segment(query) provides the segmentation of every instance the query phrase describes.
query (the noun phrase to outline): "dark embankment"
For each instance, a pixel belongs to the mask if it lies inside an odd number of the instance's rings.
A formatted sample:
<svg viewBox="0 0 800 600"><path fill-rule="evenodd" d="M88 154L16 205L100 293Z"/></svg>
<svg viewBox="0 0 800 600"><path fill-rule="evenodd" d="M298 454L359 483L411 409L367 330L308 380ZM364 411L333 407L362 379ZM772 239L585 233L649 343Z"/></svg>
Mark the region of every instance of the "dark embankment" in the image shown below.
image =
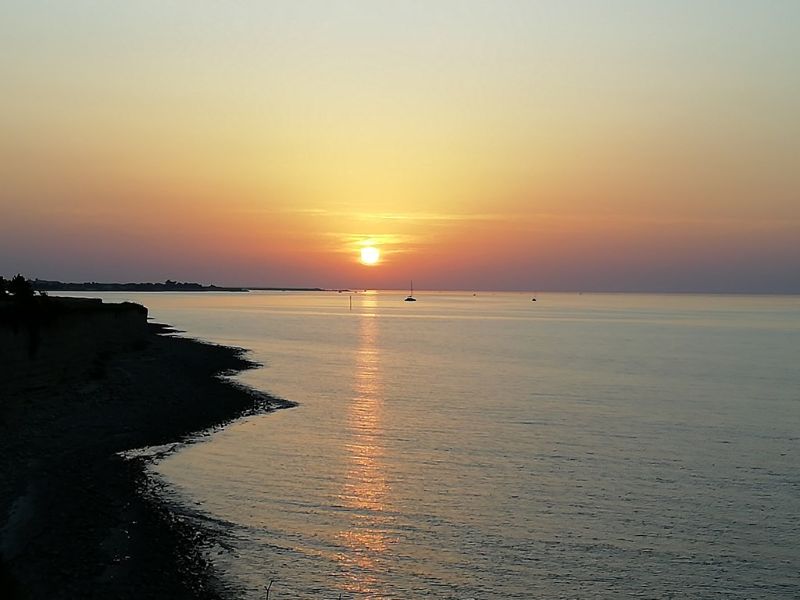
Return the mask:
<svg viewBox="0 0 800 600"><path fill-rule="evenodd" d="M216 375L252 367L241 351L163 335L164 328L147 324L145 308L134 304L105 305L97 302L34 298L28 306L0 302L0 598L58 599L63 598L215 598L212 582L198 546L201 534L141 491L145 480L143 459L124 460L117 453L135 448L170 443L253 410L277 405L270 399L221 380Z"/></svg>

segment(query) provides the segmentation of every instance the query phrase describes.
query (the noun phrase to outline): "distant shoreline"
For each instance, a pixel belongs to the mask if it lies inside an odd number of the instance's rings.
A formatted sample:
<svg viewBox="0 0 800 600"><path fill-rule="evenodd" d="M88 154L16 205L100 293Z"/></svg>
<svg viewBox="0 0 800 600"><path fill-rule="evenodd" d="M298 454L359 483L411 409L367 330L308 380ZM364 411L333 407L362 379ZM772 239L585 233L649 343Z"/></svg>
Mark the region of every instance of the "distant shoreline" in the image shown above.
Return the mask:
<svg viewBox="0 0 800 600"><path fill-rule="evenodd" d="M197 283L168 281L155 283L143 282L116 283L88 282L75 283L34 279L30 282L35 291L51 292L66 291L95 291L99 292L116 291L172 292L207 292L211 291L228 292L248 292L248 288L236 287L223 287L212 285L204 285Z"/></svg>
<svg viewBox="0 0 800 600"><path fill-rule="evenodd" d="M191 282L180 282L168 280L164 282L140 282L118 283L90 282L66 282L35 279L30 282L35 291L46 292L114 292L118 291L125 292L232 292L245 293L251 291L330 291L322 288L290 287L239 287L208 285Z"/></svg>
<svg viewBox="0 0 800 600"><path fill-rule="evenodd" d="M36 298L40 305L12 322L10 314L0 321L0 477L0 544L0 597L38 599L89 597L191 599L221 597L201 547L205 535L159 502L147 489L147 458L121 458L120 452L173 443L255 411L267 411L292 405L218 377L258 366L243 357L245 351L167 335L169 328L146 323L147 309L132 303L106 304L95 300Z"/></svg>

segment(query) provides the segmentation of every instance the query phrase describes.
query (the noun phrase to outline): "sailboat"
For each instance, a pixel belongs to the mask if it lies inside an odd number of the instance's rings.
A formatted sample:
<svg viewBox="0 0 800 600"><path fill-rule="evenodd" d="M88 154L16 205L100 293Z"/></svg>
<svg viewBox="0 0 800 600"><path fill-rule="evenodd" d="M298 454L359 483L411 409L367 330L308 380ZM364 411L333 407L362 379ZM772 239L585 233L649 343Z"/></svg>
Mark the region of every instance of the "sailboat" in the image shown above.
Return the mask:
<svg viewBox="0 0 800 600"><path fill-rule="evenodd" d="M413 279L411 282L410 289L410 294L403 300L407 302L413 302L417 300L413 296Z"/></svg>

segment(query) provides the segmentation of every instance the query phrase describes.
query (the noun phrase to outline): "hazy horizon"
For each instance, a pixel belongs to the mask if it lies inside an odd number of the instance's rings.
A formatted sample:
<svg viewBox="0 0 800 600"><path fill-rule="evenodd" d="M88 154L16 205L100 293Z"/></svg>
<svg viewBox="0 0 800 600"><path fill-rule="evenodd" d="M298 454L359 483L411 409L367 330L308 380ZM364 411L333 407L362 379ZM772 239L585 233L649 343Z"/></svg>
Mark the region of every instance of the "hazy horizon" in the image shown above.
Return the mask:
<svg viewBox="0 0 800 600"><path fill-rule="evenodd" d="M423 289L733 293L800 293L800 2L579 2L465 1L372 3L355 1L241 2L48 2L10 0L0 24L0 70L6 90L0 102L0 215L0 272L66 281L159 281L177 279L226 285L398 289L411 279ZM368 247L380 252L376 265L360 263L359 252Z"/></svg>
<svg viewBox="0 0 800 600"><path fill-rule="evenodd" d="M689 295L754 295L797 296L799 292L718 290L687 289L681 290L651 289L567 289L523 288L506 289L469 287L455 288L447 288L427 287L414 282L414 293L471 293L475 292L492 293L545 294L594 294ZM387 291L408 293L409 285L405 286L374 288L354 286L324 286L312 284L302 285L284 285L279 282L263 283L242 282L198 281L170 278L166 280L138 280L126 279L104 280L91 279L83 280L65 280L30 277L31 280L56 281L66 284L96 284L101 285L154 284L165 283L169 280L173 283L187 283L224 288L241 288L253 291L264 290L288 290L338 292ZM190 289L187 293L193 293Z"/></svg>

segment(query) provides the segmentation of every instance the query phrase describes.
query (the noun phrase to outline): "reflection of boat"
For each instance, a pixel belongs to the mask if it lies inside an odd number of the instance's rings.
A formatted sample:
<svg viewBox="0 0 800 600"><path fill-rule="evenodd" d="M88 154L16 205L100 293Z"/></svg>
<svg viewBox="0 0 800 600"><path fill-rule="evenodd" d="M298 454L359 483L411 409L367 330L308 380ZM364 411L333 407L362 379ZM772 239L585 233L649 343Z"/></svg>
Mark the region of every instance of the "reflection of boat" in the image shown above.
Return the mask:
<svg viewBox="0 0 800 600"><path fill-rule="evenodd" d="M416 301L416 298L413 297L413 279L411 282L409 295L403 301L410 302Z"/></svg>

